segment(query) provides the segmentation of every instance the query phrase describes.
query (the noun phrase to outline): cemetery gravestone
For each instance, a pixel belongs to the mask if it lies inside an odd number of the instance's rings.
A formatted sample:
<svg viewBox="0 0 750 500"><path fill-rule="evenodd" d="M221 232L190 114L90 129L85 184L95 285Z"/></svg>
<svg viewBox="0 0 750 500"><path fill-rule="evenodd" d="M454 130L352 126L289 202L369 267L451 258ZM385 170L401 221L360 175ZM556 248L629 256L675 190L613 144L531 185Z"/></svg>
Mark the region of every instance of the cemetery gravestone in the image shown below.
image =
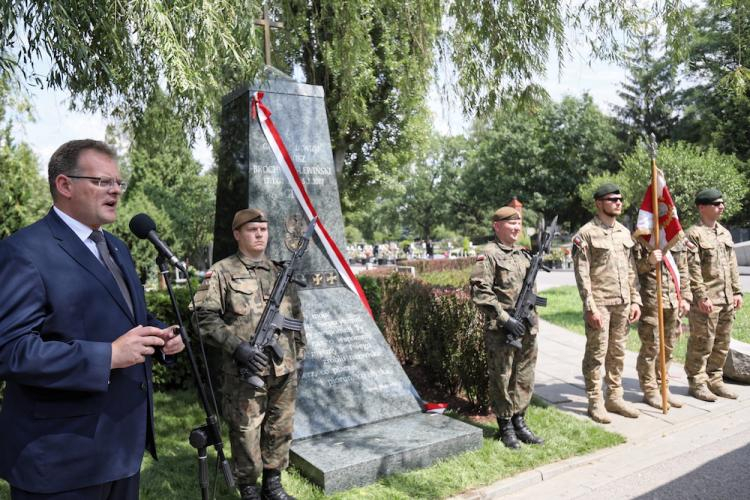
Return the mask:
<svg viewBox="0 0 750 500"><path fill-rule="evenodd" d="M443 416L422 413L416 392L373 320L356 294L345 287L315 235L301 265L307 285L300 293L308 343L303 376L298 392L291 462L327 492L363 485L376 480L378 476L427 465L437 459L481 446L482 434L480 429ZM237 250L230 225L234 211L250 206L262 208L268 215L270 239L267 254L274 260L288 259L306 225L305 215L295 198L257 121L251 117L251 102L254 91L264 92L263 99L304 183L313 205L339 248L346 248L337 183L332 155L322 88L298 83L282 74L274 73L262 84L240 89L225 97L223 104L215 231L214 259L218 261Z"/></svg>

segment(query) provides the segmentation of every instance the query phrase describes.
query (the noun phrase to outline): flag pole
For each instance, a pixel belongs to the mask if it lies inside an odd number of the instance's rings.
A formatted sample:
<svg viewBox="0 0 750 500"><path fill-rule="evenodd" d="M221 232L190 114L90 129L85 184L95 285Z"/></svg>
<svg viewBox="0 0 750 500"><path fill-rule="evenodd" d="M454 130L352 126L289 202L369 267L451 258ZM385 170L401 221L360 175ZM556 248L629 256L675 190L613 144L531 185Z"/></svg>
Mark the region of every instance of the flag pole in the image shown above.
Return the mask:
<svg viewBox="0 0 750 500"><path fill-rule="evenodd" d="M668 383L666 371L666 363L665 338L663 308L662 289L662 262L656 263L656 280L657 310L659 334L659 360L661 379L662 408L663 414L668 414ZM660 213L659 206L658 175L656 161L656 141L655 134L652 133L650 146L652 187L653 233L654 249L661 249L659 217Z"/></svg>

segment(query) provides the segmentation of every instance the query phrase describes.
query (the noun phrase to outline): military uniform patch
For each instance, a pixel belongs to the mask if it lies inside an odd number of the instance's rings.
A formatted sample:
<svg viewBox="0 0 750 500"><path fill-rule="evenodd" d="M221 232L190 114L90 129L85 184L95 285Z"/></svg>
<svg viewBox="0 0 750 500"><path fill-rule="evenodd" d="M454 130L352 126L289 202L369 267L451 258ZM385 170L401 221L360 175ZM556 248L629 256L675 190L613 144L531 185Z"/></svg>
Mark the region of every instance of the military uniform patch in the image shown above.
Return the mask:
<svg viewBox="0 0 750 500"><path fill-rule="evenodd" d="M477 262L480 262L485 260L486 256L482 254L481 254L477 256L476 259Z"/></svg>
<svg viewBox="0 0 750 500"><path fill-rule="evenodd" d="M585 250L587 246L586 242L585 242L578 234L573 237L572 241L576 247L577 247L582 250Z"/></svg>
<svg viewBox="0 0 750 500"><path fill-rule="evenodd" d="M685 240L685 246L688 250L693 251L697 249L697 247L693 242L689 240Z"/></svg>
<svg viewBox="0 0 750 500"><path fill-rule="evenodd" d="M205 286L204 285L207 287L211 277L213 273L214 272L210 270L205 273L203 281L201 282L201 286Z"/></svg>

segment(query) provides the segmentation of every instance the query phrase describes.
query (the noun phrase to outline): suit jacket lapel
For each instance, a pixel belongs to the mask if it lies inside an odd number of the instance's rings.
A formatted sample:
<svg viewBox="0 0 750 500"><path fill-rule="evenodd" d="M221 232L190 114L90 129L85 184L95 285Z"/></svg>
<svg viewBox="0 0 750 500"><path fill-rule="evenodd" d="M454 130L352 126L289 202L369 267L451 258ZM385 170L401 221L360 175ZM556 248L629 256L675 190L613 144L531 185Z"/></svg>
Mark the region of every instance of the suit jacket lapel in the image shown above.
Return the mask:
<svg viewBox="0 0 750 500"><path fill-rule="evenodd" d="M129 318L133 319L123 296L114 278L110 272L94 255L68 226L56 215L52 209L45 218L45 220L52 234L62 249L101 284Z"/></svg>

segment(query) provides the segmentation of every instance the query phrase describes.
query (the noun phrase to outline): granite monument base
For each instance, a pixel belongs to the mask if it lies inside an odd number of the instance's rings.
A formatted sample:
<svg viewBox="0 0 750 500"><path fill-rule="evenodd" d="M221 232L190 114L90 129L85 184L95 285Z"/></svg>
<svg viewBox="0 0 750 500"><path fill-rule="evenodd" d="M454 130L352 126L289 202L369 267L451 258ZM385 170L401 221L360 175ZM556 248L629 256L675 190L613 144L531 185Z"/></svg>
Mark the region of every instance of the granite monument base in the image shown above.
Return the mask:
<svg viewBox="0 0 750 500"><path fill-rule="evenodd" d="M427 413L416 413L379 422L334 432L293 442L291 450L291 463L306 477L321 488L327 494L373 483L380 477L430 465L440 459L480 448L484 442L482 429L443 415Z"/></svg>

